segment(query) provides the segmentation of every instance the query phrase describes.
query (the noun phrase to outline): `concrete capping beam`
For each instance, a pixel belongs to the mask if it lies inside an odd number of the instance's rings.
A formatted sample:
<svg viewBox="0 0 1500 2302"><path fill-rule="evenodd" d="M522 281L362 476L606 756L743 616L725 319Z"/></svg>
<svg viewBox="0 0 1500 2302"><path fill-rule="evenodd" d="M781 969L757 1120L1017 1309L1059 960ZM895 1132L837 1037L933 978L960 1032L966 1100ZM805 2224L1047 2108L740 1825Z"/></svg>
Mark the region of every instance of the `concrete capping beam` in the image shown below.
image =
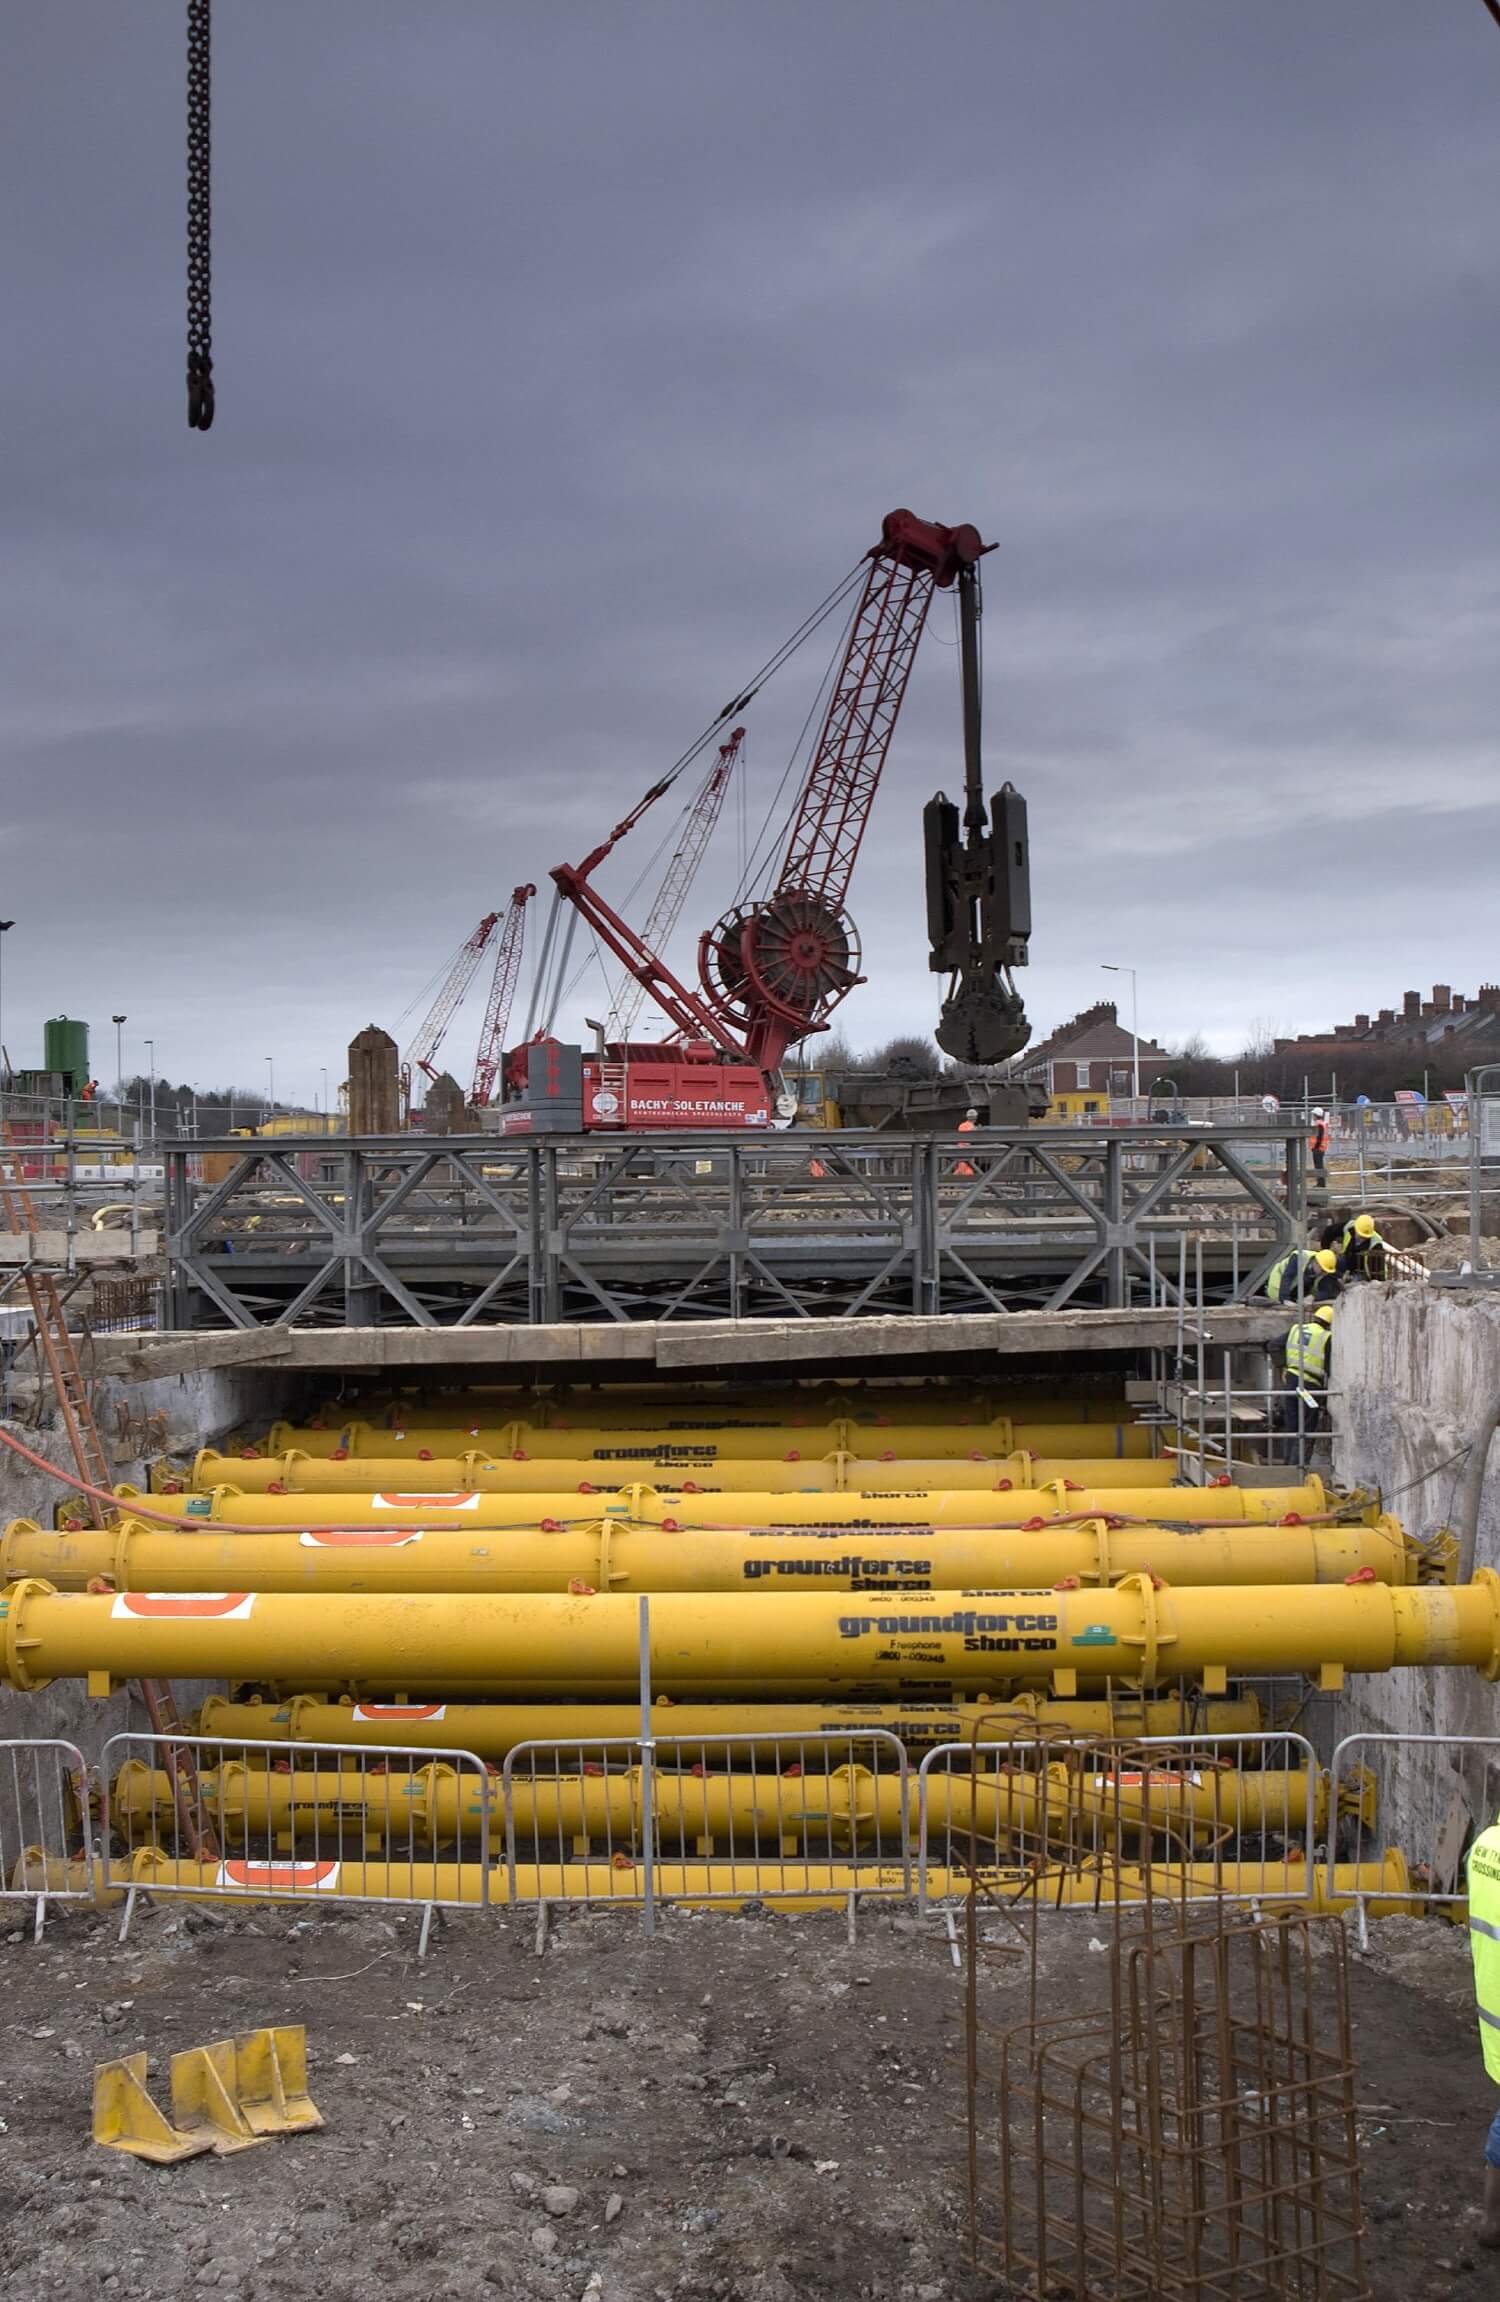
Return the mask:
<svg viewBox="0 0 1500 2302"><path fill-rule="evenodd" d="M41 1230L30 1233L0 1233L0 1266L11 1267L33 1263L55 1269L82 1264L138 1263L153 1259L160 1249L157 1234L143 1230L133 1242L128 1231L98 1233L87 1227L71 1233L64 1230Z"/></svg>
<svg viewBox="0 0 1500 2302"><path fill-rule="evenodd" d="M488 1368L508 1365L595 1368L642 1364L680 1371L717 1366L771 1367L812 1362L909 1359L919 1363L973 1351L1006 1358L1064 1352L1081 1354L1170 1346L1178 1335L1176 1310L1070 1310L876 1318L482 1326L216 1330L98 1338L93 1361L98 1372L130 1382L218 1368L268 1366L284 1372ZM1218 1348L1272 1341L1286 1331L1288 1315L1269 1306L1225 1306L1206 1314L1206 1337Z"/></svg>

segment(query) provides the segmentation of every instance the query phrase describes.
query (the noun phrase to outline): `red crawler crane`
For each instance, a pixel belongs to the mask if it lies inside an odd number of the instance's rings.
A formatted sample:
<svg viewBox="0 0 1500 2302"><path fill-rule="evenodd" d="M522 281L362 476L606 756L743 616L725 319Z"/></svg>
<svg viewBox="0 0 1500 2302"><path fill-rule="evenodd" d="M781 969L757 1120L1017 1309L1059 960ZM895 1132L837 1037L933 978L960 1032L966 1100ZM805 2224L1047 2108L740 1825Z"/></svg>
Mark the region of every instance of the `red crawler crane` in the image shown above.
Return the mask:
<svg viewBox="0 0 1500 2302"><path fill-rule="evenodd" d="M522 1099L505 1123L511 1131L527 1131L539 1120L542 1100L556 1101L549 1125L766 1126L778 1101L778 1070L790 1046L826 1026L833 1009L861 981L859 937L846 907L848 889L934 592L949 588L977 565L986 548L973 526L945 527L899 509L887 516L871 553L823 724L794 804L775 885L766 897L733 907L700 940L697 988L672 973L652 938L631 928L591 883L593 871L673 779L665 777L579 866L558 866L551 875L562 894L674 1026L675 1042L649 1049L628 1041L583 1060L577 1119L566 1118L567 1069L549 1060L547 1077L564 1084L552 1099L537 1094L537 1048L515 1050L509 1074ZM699 1089L690 1096L666 1084L648 1098L635 1093L634 1074L650 1059L679 1078L690 1065Z"/></svg>

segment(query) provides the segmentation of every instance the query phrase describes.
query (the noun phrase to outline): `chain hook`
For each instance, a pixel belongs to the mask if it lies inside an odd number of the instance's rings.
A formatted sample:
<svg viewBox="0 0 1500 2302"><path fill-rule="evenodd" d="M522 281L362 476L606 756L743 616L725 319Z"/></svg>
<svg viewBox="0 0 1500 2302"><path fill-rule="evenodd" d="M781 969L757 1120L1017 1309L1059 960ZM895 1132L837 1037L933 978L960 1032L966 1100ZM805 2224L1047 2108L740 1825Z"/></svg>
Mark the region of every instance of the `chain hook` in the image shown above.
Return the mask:
<svg viewBox="0 0 1500 2302"><path fill-rule="evenodd" d="M211 343L211 0L187 0L187 383L189 428L206 432L212 425L214 413Z"/></svg>

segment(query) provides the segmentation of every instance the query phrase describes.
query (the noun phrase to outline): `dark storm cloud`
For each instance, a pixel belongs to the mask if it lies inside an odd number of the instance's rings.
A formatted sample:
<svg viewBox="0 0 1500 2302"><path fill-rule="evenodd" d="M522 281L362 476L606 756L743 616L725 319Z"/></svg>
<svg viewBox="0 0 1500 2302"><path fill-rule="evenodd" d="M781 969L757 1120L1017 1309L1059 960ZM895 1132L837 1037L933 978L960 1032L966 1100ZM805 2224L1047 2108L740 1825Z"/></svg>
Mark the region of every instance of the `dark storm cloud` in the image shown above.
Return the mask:
<svg viewBox="0 0 1500 2302"><path fill-rule="evenodd" d="M596 840L870 542L892 503L985 527L989 763L1031 799L1038 918L1028 1000L1040 1026L1110 989L1101 960L1139 965L1144 1026L1233 1043L1254 1018L1307 1029L1431 983L1492 977L1500 563L1495 534L1500 42L1478 3L1036 4L604 7L341 1L221 9L216 41L218 427L194 439L181 414L181 12L77 0L11 27L2 104L8 285L0 598L0 907L8 917L5 1039L32 1058L44 1013L127 1010L171 1077L260 1076L306 1094L360 1023L394 1019L485 907ZM932 1023L913 836L922 799L959 776L951 613L935 614L854 890L872 982L845 1013L854 1040ZM750 717L757 824L823 667L807 653ZM727 900L737 871L730 823L693 914ZM571 1022L602 993L588 971Z"/></svg>

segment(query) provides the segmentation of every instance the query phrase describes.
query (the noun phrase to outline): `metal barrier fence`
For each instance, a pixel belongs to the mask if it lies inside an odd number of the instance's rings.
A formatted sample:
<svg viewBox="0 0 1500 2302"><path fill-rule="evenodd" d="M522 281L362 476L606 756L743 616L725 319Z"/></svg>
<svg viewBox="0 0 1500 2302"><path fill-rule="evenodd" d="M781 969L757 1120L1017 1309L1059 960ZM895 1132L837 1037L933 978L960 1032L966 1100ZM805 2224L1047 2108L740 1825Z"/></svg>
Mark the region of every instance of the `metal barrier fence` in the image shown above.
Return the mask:
<svg viewBox="0 0 1500 2302"><path fill-rule="evenodd" d="M32 1903L36 1938L41 1939L49 1901L92 1901L95 1893L95 1847L87 1797L87 1770L80 1750L62 1738L0 1740L0 1899Z"/></svg>
<svg viewBox="0 0 1500 2302"><path fill-rule="evenodd" d="M1358 1734L1343 1738L1326 1775L1306 1734L1274 1725L1254 1731L1136 1738L1038 1735L940 1744L916 1765L888 1729L832 1729L788 1738L745 1732L673 1742L671 1767L657 1765L655 1736L518 1744L498 1774L470 1751L123 1731L104 1743L97 1834L82 1753L63 1739L0 1742L0 1893L35 1903L39 1931L48 1900L123 1899L122 1940L141 1894L234 1903L343 1901L421 1910L421 1954L437 1908L535 1907L629 1901L651 1930L658 1907L763 1901L823 1908L914 1900L919 1913L950 1904L976 1876L990 1899L1030 1911L1200 1903L1302 1905L1321 1899L1356 1909L1363 1940L1372 1905L1461 1906L1463 1848L1474 1819L1493 1810L1500 1787L1500 1738ZM1399 1832L1413 1856L1410 1879L1385 1863L1375 1824L1399 1805L1418 1818Z"/></svg>
<svg viewBox="0 0 1500 2302"><path fill-rule="evenodd" d="M508 1753L501 1773L508 1899L583 1902L618 1898L623 1872L649 1914L658 1904L858 1894L910 1899L913 1876L909 1761L900 1738L885 1729L768 1737L747 1732L673 1740L674 1765L657 1765L653 1738L523 1743Z"/></svg>
<svg viewBox="0 0 1500 2302"><path fill-rule="evenodd" d="M1472 1830L1486 1826L1500 1808L1500 1737L1364 1732L1344 1736L1332 1754L1329 1773L1335 1789L1362 1771L1374 1778L1376 1811L1382 1819L1402 1815L1399 1837L1410 1858L1409 1900L1427 1912L1459 1915L1466 1902L1464 1854ZM1346 1818L1342 1835L1351 1859L1358 1859L1375 1836L1366 1823ZM1348 1896L1357 1909L1361 1946L1368 1941L1368 1902L1379 1898L1369 1891Z"/></svg>
<svg viewBox="0 0 1500 2302"><path fill-rule="evenodd" d="M420 1950L425 1948L434 1908L488 1905L491 1881L492 1776L482 1759L461 1749L242 1740L132 1730L109 1737L101 1754L101 1834L106 1885L127 1897L120 1936L127 1934L138 1894L249 1901L327 1899L419 1907L424 1913Z"/></svg>
<svg viewBox="0 0 1500 2302"><path fill-rule="evenodd" d="M1010 1880L1016 1897L1049 1908L1116 1906L1214 1897L1231 1902L1310 1900L1317 1888L1316 1849L1330 1815L1330 1789L1311 1744L1300 1733L1261 1732L1149 1739L1094 1749L1076 1739L1027 1738L998 1744L948 1743L924 1755L917 1776L917 1902L923 1911L979 1865L990 1891L1003 1900Z"/></svg>

